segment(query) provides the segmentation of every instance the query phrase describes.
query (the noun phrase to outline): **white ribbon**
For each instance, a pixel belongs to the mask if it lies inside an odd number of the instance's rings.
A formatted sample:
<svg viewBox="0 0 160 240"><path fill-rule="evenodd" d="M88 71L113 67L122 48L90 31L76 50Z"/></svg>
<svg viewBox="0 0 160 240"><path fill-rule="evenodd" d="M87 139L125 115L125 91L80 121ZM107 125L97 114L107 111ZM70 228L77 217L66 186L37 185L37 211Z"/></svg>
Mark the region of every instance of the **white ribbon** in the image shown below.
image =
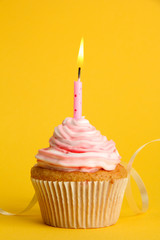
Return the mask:
<svg viewBox="0 0 160 240"><path fill-rule="evenodd" d="M148 208L149 202L147 191L145 186L141 178L137 172L132 166L133 163L135 158L140 151L146 146L151 143L158 141L160 141L160 139L155 139L157 140L153 140L141 146L132 156L129 162L126 167L127 168L128 176L128 184L125 192L127 200L132 210L137 214L145 212ZM132 192L131 185L130 176L132 176L136 183L139 189L141 196L142 201L142 205L141 209L140 206L139 208L135 200ZM0 208L0 214L5 215L11 216L15 215L19 215L24 213L31 209L36 203L37 202L37 198L35 194L34 194L33 198L25 209L17 213L14 213L8 212ZM124 165L126 165L125 162Z"/></svg>
<svg viewBox="0 0 160 240"><path fill-rule="evenodd" d="M133 167L132 169L132 165L134 161L134 160L137 155L143 148L151 143L155 142L160 141L160 139L155 139L157 140L153 140L149 142L148 142L140 147L132 156L127 166L128 176L128 184L125 192L127 200L131 209L137 214L143 213L147 211L149 204L149 200L147 191L145 186L141 178L137 172ZM141 196L142 201L142 205L141 209L140 206L139 208L134 198L132 191L131 184L131 180L130 176L132 176L136 183L139 189Z"/></svg>
<svg viewBox="0 0 160 240"><path fill-rule="evenodd" d="M17 213L14 213L8 212L0 208L0 214L5 215L11 216L23 214L24 213L31 209L36 203L37 202L37 198L35 194L34 195L32 199L29 203L26 208L21 211Z"/></svg>

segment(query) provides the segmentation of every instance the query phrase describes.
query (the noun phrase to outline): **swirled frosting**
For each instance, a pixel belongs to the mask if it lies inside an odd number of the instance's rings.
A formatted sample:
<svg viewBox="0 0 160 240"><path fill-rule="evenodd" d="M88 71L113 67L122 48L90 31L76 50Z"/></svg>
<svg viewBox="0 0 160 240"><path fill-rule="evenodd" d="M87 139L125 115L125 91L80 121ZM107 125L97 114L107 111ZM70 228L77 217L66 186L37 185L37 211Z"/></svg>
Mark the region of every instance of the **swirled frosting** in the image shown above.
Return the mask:
<svg viewBox="0 0 160 240"><path fill-rule="evenodd" d="M55 128L53 136L49 139L50 147L42 149L41 148L36 156L38 165L43 167L50 168L61 171L70 171L93 172L97 171L100 169L108 170L109 171L114 170L116 166L120 161L120 156L116 148L113 140L108 140L105 136L101 135L100 131L96 130L96 128L90 124L88 120L84 118L77 120L68 117L59 125Z"/></svg>

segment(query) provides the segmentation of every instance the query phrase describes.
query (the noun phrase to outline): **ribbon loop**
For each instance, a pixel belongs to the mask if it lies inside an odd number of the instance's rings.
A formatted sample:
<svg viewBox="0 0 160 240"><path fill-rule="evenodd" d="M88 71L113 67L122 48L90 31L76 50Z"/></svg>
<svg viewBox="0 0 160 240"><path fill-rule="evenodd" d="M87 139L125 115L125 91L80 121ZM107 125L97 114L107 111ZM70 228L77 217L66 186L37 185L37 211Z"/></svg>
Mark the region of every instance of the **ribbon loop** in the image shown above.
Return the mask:
<svg viewBox="0 0 160 240"><path fill-rule="evenodd" d="M127 165L128 178L128 182L125 193L126 197L130 207L135 213L135 214L139 214L147 211L149 204L149 200L147 191L145 186L141 178L137 172L133 167L132 169L132 165L134 161L134 160L137 155L143 148L151 143L158 141L160 141L160 139L155 139L157 140L153 140L149 142L148 142L140 147L132 156L128 164ZM141 209L140 206L139 208L134 198L132 191L131 185L131 181L130 177L132 176L136 183L139 189L141 196L142 201L142 205Z"/></svg>
<svg viewBox="0 0 160 240"><path fill-rule="evenodd" d="M130 172L130 176L129 175L128 178L128 182L125 193L128 203L130 207L134 212L135 214L139 214L147 211L149 204L149 200L147 191L145 186L141 178L137 172L133 167ZM132 176L138 187L141 195L142 205L141 209L140 206L139 208L134 198L132 191L131 185L131 181L130 177L131 175Z"/></svg>

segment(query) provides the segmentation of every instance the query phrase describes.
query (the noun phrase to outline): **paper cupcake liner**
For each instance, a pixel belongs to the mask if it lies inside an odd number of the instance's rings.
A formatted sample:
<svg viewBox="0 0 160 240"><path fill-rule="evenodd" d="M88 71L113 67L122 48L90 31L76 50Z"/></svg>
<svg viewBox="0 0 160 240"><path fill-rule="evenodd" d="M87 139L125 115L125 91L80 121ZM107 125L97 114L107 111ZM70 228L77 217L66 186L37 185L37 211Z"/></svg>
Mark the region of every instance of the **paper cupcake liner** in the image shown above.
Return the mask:
<svg viewBox="0 0 160 240"><path fill-rule="evenodd" d="M128 178L124 178L115 180L113 184L111 181L94 181L72 182L45 181L32 178L32 182L38 199L43 220L47 224L55 227L70 228L96 228L108 226L116 223L119 217L124 194L127 184Z"/></svg>

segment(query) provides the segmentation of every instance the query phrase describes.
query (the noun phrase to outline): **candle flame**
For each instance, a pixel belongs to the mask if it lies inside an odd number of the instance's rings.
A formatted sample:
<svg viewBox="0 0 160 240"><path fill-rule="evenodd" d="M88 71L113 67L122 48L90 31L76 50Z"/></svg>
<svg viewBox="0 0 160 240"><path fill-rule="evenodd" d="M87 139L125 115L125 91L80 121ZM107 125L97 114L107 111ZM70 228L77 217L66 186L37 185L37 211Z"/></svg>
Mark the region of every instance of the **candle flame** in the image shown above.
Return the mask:
<svg viewBox="0 0 160 240"><path fill-rule="evenodd" d="M84 41L82 37L79 50L78 59L78 67L80 67L81 68L83 64L84 54Z"/></svg>

